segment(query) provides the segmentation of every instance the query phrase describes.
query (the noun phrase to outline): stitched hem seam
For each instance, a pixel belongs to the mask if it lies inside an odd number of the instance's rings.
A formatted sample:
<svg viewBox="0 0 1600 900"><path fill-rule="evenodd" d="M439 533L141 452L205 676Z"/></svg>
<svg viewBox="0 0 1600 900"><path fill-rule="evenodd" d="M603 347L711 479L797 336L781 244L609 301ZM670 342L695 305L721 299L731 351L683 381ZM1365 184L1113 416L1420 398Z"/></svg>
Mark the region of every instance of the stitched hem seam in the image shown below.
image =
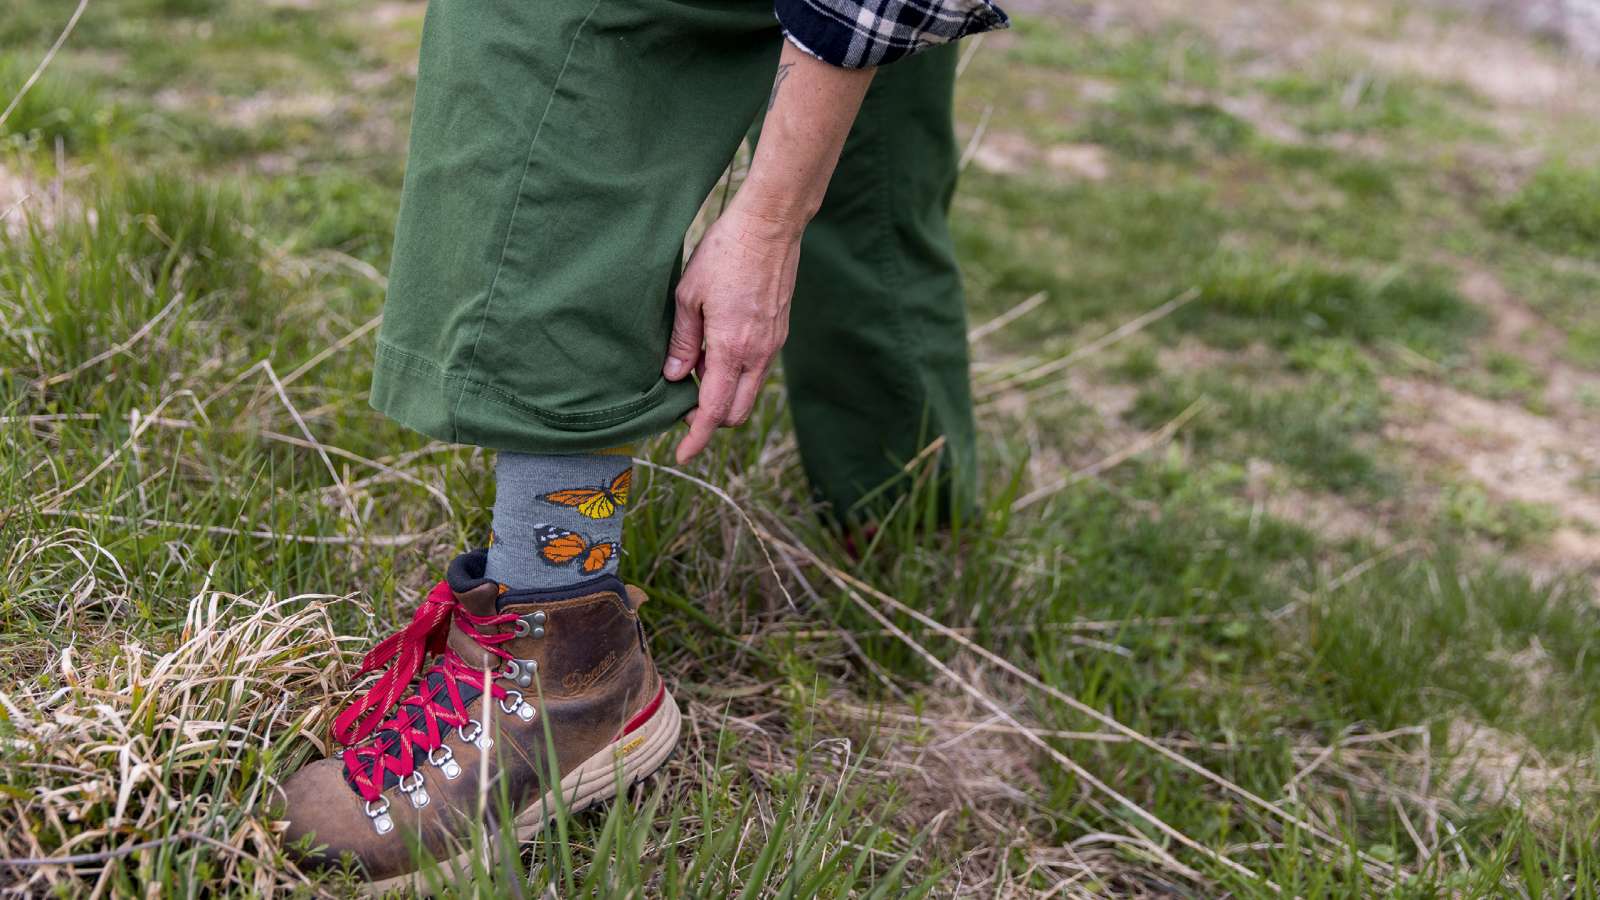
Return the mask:
<svg viewBox="0 0 1600 900"><path fill-rule="evenodd" d="M614 406L598 410L568 413L555 412L529 404L507 391L471 378L446 372L430 361L380 341L377 353L380 363L387 363L436 380L458 391L457 397L470 395L531 417L549 425L600 428L626 421L659 404L668 382L660 381L639 398Z"/></svg>

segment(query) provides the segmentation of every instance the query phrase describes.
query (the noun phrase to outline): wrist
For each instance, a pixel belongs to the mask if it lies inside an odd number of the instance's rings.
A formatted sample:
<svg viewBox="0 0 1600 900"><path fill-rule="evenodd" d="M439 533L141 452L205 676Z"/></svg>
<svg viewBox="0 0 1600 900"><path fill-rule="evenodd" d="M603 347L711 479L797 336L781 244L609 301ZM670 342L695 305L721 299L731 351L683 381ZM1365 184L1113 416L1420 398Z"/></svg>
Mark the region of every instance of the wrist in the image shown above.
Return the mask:
<svg viewBox="0 0 1600 900"><path fill-rule="evenodd" d="M820 207L820 198L814 201L788 192L768 191L747 181L736 194L728 209L728 213L738 216L743 230L755 237L775 241L793 241L799 238Z"/></svg>

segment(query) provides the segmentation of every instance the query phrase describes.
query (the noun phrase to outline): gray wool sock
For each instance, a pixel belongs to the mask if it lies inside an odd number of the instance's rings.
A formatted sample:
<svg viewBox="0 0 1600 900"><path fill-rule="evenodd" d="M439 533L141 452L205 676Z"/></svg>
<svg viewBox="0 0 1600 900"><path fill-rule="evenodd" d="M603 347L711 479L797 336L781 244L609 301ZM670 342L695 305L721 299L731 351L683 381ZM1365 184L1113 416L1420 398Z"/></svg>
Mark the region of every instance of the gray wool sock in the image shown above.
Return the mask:
<svg viewBox="0 0 1600 900"><path fill-rule="evenodd" d="M571 456L499 452L495 465L496 494L485 576L510 588L542 590L566 587L616 570L620 554L624 512L630 500L631 447L616 451Z"/></svg>

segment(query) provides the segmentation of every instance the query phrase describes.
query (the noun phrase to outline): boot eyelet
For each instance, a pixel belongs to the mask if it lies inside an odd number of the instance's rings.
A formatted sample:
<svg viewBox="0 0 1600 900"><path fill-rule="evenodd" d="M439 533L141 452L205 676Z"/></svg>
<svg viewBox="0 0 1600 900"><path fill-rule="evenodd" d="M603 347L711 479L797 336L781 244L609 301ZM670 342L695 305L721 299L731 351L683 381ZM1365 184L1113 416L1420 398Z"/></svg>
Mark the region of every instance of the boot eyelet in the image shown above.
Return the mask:
<svg viewBox="0 0 1600 900"><path fill-rule="evenodd" d="M459 777L461 773L461 767L454 759L453 750L448 746L442 744L428 752L427 759L430 764L441 770L447 780L453 780Z"/></svg>
<svg viewBox="0 0 1600 900"><path fill-rule="evenodd" d="M546 632L544 627L548 620L547 612L539 611L518 618L514 627L514 634L519 637L531 636L536 639L544 637Z"/></svg>
<svg viewBox="0 0 1600 900"><path fill-rule="evenodd" d="M481 752L488 752L494 745L493 738L487 734L482 723L475 719L469 719L465 727L460 730L460 735L463 741L476 745Z"/></svg>
<svg viewBox="0 0 1600 900"><path fill-rule="evenodd" d="M398 789L407 796L414 808L420 809L428 805L431 799L424 785L424 775L419 771L414 770L411 774L399 778Z"/></svg>
<svg viewBox="0 0 1600 900"><path fill-rule="evenodd" d="M524 699L520 692L510 690L507 694L507 699L514 696L516 701L508 705L505 699L501 699L501 710L508 714L514 714L524 723L532 721L538 715L535 707Z"/></svg>
<svg viewBox="0 0 1600 900"><path fill-rule="evenodd" d="M392 831L394 827L393 821L388 813L389 807L389 800L381 797L379 801L367 801L365 805L365 813L371 820L377 834L383 835Z"/></svg>
<svg viewBox="0 0 1600 900"><path fill-rule="evenodd" d="M534 674L537 670L538 665L537 660L513 659L507 660L504 668L499 672L498 676L514 682L520 687L527 688L532 687Z"/></svg>

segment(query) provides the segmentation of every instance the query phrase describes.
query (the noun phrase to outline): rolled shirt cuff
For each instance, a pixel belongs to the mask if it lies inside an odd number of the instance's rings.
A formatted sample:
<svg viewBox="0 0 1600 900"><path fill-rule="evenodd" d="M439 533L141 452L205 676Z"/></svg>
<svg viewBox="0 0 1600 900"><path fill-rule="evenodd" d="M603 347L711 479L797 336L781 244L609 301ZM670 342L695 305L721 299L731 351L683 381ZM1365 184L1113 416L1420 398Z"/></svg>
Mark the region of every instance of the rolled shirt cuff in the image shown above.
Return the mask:
<svg viewBox="0 0 1600 900"><path fill-rule="evenodd" d="M1010 21L1004 12L988 0L775 0L775 11L786 38L804 52L824 62L846 68L861 68L886 65L925 49L975 34L1006 28Z"/></svg>

